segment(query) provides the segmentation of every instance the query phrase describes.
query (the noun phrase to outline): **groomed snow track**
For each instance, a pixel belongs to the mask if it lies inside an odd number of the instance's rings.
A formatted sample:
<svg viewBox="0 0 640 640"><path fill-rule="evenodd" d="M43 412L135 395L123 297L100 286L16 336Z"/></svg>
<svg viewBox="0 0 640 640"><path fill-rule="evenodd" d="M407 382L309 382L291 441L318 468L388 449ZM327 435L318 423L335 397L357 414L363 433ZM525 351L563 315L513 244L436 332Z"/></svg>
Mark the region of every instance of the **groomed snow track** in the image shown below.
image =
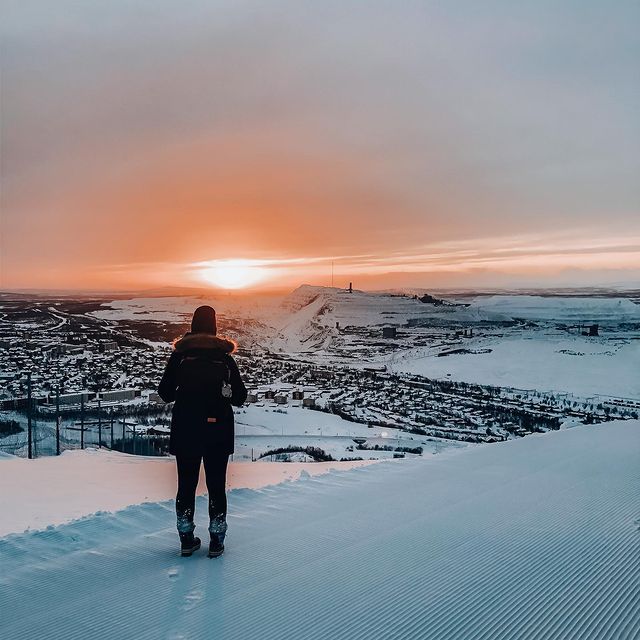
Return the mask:
<svg viewBox="0 0 640 640"><path fill-rule="evenodd" d="M101 514L48 530L9 536L0 540L0 637L8 639L254 639L388 639L392 638L511 639L631 639L640 637L639 585L640 581L640 422L632 421L579 428L436 456L432 460L385 463L260 490L236 490L230 494L230 525L227 553L218 560L207 560L204 550L189 558L178 558L171 502L138 505L113 514ZM204 531L204 498L198 498L200 533Z"/></svg>

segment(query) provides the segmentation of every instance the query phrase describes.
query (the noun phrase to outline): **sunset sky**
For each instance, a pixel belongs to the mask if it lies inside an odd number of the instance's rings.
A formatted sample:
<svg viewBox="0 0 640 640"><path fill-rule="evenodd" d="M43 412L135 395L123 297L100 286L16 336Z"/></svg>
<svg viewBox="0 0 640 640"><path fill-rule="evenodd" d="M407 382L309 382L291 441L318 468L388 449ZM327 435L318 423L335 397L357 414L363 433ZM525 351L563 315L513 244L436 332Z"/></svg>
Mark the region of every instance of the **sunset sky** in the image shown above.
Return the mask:
<svg viewBox="0 0 640 640"><path fill-rule="evenodd" d="M476 286L553 286L640 282L640 3L633 1L366 1L146 1L3 1L0 13L1 59L1 179L0 288L116 288L204 285L282 287L308 282L330 284L332 262L337 286L353 281L358 288Z"/></svg>

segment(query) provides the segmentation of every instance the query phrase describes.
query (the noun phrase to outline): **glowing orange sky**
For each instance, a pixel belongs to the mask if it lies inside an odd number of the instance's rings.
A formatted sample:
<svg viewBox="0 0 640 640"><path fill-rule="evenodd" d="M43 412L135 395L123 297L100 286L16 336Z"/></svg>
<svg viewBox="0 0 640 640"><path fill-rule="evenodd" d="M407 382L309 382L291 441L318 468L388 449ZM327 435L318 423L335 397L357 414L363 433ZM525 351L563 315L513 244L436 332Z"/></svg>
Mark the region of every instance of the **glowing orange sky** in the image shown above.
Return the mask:
<svg viewBox="0 0 640 640"><path fill-rule="evenodd" d="M200 4L189 14L162 0L153 15L132 3L115 0L105 13L65 0L53 7L42 0L36 12L17 3L3 10L2 173L0 286L4 288L131 288L203 285L202 270L222 259L247 259L264 271L257 286L284 287L306 282L329 284L332 262L337 285L353 280L360 287L593 284L640 281L640 128L637 118L640 95L627 81L640 53L633 25L637 7L615 13L571 2L551 12L529 1L494 15L470 1L446 8L371 4L366 13L348 0L334 8L283 1L281 8L296 29L290 29L260 2ZM608 27L601 46L594 44L592 31L602 24L604 11Z"/></svg>

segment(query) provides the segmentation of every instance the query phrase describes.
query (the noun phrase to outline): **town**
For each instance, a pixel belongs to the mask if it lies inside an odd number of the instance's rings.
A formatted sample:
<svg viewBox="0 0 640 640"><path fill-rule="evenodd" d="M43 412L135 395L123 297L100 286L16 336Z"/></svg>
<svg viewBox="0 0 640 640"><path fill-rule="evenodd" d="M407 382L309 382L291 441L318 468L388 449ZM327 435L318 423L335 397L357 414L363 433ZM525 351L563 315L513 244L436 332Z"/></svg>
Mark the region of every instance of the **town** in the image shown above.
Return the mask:
<svg viewBox="0 0 640 640"><path fill-rule="evenodd" d="M23 447L25 428L36 423L42 426L63 420L65 446L110 443L102 435L102 426L109 427L113 443L113 422L123 450L127 434L161 443L168 431L170 411L155 391L171 351L170 339L188 329L185 323L107 322L92 314L102 303L95 300L25 300L20 298L3 301L0 329L0 407L5 437L0 443L5 449ZM630 399L577 396L573 394L475 384L393 371L389 366L362 366L361 350L371 347L378 352L394 348L394 341L403 339L396 327L382 327L377 338L375 330L352 327L340 334L333 363L300 354L275 353L264 347L240 348L236 356L250 392L246 403L265 410L299 408L336 415L345 421L382 429L392 429L430 438L471 443L493 442L559 428L563 423L593 423L638 416L640 403ZM455 340L473 336L473 328L456 330L409 327L402 332L413 347L438 338L445 354L455 351ZM252 342L251 325L225 318L224 332L243 344ZM162 453L167 446L157 446Z"/></svg>

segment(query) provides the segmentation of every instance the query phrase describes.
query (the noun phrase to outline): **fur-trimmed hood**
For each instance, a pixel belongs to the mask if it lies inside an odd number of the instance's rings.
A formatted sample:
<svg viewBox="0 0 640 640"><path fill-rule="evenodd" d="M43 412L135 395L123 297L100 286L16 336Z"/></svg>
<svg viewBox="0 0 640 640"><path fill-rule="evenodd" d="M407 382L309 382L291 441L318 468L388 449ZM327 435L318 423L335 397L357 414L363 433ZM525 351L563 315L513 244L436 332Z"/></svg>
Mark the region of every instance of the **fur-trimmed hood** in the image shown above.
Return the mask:
<svg viewBox="0 0 640 640"><path fill-rule="evenodd" d="M188 333L174 343L174 350L182 352L192 349L213 349L222 351L225 353L233 353L236 348L236 344L231 340L214 335L205 333Z"/></svg>

